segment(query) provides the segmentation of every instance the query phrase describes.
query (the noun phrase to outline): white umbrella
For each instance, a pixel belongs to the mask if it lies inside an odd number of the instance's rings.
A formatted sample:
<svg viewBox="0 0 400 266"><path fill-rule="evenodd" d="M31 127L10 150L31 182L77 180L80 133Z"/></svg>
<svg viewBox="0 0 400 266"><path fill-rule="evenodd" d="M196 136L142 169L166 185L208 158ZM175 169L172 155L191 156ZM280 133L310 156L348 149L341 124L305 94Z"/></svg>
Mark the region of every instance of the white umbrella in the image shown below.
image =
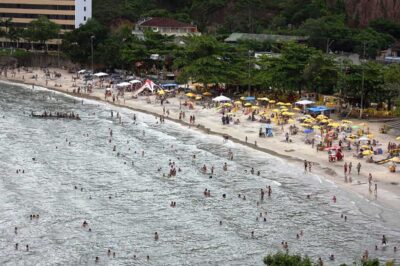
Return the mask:
<svg viewBox="0 0 400 266"><path fill-rule="evenodd" d="M221 95L220 96L213 98L212 101L219 102L224 102L231 101L231 99L225 96Z"/></svg>
<svg viewBox="0 0 400 266"><path fill-rule="evenodd" d="M306 100L302 100L295 102L295 104L300 105L307 105L315 103L314 101Z"/></svg>
<svg viewBox="0 0 400 266"><path fill-rule="evenodd" d="M126 87L131 85L131 83L127 82L123 82L119 83L115 86L120 87Z"/></svg>
<svg viewBox="0 0 400 266"><path fill-rule="evenodd" d="M139 80L132 80L130 81L128 82L132 84L141 83L141 81Z"/></svg>
<svg viewBox="0 0 400 266"><path fill-rule="evenodd" d="M79 69L78 74L82 74L86 72L86 70L84 69L81 70L80 71Z"/></svg>
<svg viewBox="0 0 400 266"><path fill-rule="evenodd" d="M97 72L99 73L95 73L94 76L99 77L109 76L107 75L109 74L102 72Z"/></svg>
<svg viewBox="0 0 400 266"><path fill-rule="evenodd" d="M361 137L357 140L362 141L366 141L371 140L366 136L362 136L364 137Z"/></svg>

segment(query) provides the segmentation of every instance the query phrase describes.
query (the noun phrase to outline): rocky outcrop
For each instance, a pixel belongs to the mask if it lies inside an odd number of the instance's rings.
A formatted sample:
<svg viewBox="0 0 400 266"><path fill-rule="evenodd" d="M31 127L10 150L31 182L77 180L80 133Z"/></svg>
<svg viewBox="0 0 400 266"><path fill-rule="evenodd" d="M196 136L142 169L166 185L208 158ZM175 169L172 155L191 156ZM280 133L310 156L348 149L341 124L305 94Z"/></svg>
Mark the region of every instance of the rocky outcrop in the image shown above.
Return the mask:
<svg viewBox="0 0 400 266"><path fill-rule="evenodd" d="M346 11L348 18L348 22L350 26L359 27L363 27L367 26L370 21L379 18L384 18L393 21L400 22L400 0L345 0Z"/></svg>

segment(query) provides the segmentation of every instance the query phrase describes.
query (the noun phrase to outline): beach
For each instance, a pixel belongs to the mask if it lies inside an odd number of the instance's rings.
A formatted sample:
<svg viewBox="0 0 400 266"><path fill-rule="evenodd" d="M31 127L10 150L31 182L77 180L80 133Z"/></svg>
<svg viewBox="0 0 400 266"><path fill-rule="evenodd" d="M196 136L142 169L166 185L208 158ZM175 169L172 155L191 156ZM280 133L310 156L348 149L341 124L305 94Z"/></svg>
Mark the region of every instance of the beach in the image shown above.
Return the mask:
<svg viewBox="0 0 400 266"><path fill-rule="evenodd" d="M186 97L167 98L169 103L162 105L155 100L156 96L140 96L136 99L130 98L131 93L126 93L125 97L113 102L110 96L105 100L104 89L95 89L92 93L72 94L77 97L88 98L107 102L116 106L121 106L147 113L157 115L166 115L163 111L168 110L169 114L166 118L182 124L192 128L196 128L209 134L229 135L231 140L258 150L264 151L283 158L289 163L302 167L304 159L313 163L312 171L319 174L344 189L358 194L366 199L400 212L400 181L397 173L390 173L386 165L378 165L354 158L351 152L345 152L344 161L340 162L328 162L328 155L324 152L318 152L309 145L304 144L305 134L292 135L292 143L286 143L284 140L288 125L284 126L284 130L276 129L274 138L259 138L258 134L261 123L248 121L245 115L238 112L236 117L241 121L240 125L222 125L220 116L215 109L208 109L196 105L193 111L182 105ZM50 69L50 71L57 71L63 75L47 82L43 71L39 69L34 70L29 73L22 71L14 74L8 73L8 77L1 76L2 79L26 84L33 84L53 90L71 94L73 89L85 86L82 78L73 82L72 75L61 69ZM388 142L396 142L396 136L378 133L382 123L368 123L369 131L374 134L374 138L381 144L384 151ZM374 182L379 186L379 196L376 200L374 195L368 191L368 173L372 173ZM352 183L345 182L343 171L344 162L352 162L353 166ZM361 173L357 176L355 167L359 161L362 165ZM178 120L180 111L186 111L186 118ZM195 124L189 124L189 118L193 114L196 118ZM356 125L365 121L352 119ZM38 74L37 81L31 77ZM62 87L56 86L61 84Z"/></svg>

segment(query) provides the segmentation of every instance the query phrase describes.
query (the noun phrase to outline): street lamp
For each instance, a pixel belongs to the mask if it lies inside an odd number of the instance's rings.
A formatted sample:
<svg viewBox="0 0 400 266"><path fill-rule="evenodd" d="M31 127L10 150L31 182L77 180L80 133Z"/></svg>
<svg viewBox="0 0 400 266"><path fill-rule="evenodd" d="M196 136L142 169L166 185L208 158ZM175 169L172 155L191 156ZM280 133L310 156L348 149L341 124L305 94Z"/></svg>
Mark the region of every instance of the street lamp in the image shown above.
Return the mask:
<svg viewBox="0 0 400 266"><path fill-rule="evenodd" d="M254 51L250 50L248 52L248 93L250 97L251 83L250 85L251 80L250 82L251 74L251 55L253 52Z"/></svg>
<svg viewBox="0 0 400 266"><path fill-rule="evenodd" d="M91 38L91 60L92 58L91 63L92 76L94 73L94 52L93 45L93 41L95 38L95 36L93 35L89 38Z"/></svg>

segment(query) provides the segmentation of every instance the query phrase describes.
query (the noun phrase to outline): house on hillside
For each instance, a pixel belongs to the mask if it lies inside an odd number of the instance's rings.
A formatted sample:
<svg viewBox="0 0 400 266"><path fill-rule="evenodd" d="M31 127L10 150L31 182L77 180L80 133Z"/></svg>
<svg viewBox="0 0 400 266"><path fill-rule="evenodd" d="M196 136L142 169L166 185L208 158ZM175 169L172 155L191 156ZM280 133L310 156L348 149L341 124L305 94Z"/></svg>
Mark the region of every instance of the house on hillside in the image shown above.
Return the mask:
<svg viewBox="0 0 400 266"><path fill-rule="evenodd" d="M177 36L200 35L200 33L195 25L181 22L170 18L152 17L150 18L146 18L140 21L136 24L135 31L140 31L142 32L147 30L151 30L159 33L164 35L173 36Z"/></svg>

